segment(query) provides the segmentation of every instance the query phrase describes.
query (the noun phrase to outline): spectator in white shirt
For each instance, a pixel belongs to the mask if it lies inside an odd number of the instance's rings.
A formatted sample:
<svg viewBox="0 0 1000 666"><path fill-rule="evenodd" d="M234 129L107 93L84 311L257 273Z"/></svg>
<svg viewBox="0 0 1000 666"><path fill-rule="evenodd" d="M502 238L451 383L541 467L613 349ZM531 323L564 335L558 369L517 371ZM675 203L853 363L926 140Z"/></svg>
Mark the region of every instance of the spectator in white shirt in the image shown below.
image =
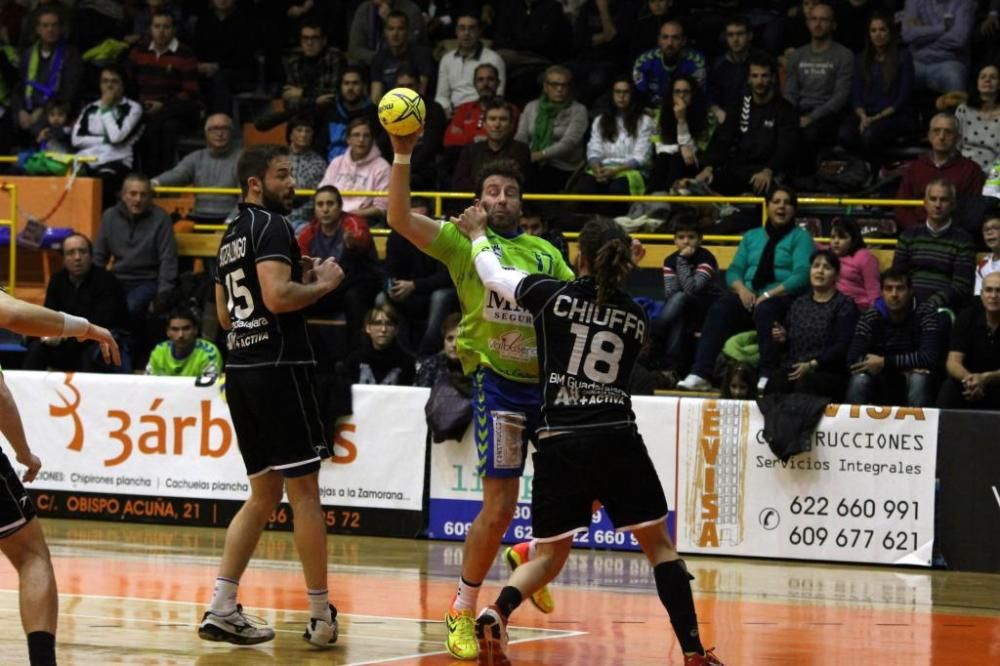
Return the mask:
<svg viewBox="0 0 1000 666"><path fill-rule="evenodd" d="M479 94L473 84L475 71L480 64L491 64L497 69L499 82L498 95L503 96L506 74L504 61L497 52L485 46L481 40L481 28L479 19L475 14L463 13L457 17L456 28L457 48L445 54L440 60L436 95L435 99L443 108L447 116L451 116L453 110L461 104L479 99Z"/></svg>

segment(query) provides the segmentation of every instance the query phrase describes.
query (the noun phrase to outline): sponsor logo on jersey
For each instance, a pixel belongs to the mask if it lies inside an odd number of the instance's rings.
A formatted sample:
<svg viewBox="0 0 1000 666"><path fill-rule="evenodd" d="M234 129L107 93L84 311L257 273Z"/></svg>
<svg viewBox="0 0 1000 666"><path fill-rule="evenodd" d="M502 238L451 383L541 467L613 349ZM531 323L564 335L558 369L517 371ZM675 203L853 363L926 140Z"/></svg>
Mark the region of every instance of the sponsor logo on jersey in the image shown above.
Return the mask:
<svg viewBox="0 0 1000 666"><path fill-rule="evenodd" d="M496 323L503 323L533 328L533 319L529 312L512 303L490 289L487 293L486 303L483 309L483 316L484 320Z"/></svg>

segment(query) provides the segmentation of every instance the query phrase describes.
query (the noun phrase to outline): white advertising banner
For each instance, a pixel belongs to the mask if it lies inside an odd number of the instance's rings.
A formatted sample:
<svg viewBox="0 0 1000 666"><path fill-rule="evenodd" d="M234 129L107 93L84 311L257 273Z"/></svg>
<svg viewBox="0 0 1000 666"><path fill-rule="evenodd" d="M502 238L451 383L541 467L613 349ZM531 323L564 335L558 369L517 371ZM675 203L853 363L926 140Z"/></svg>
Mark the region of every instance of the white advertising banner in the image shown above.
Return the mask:
<svg viewBox="0 0 1000 666"><path fill-rule="evenodd" d="M678 549L684 552L930 566L934 534L934 498L938 419L938 410L924 409L830 405L811 438L812 450L783 462L774 456L763 436L764 420L755 403L723 400L683 400L680 421Z"/></svg>
<svg viewBox="0 0 1000 666"><path fill-rule="evenodd" d="M133 376L27 372L3 373L19 407L29 443L45 465L32 488L45 490L220 500L244 500L249 494L248 482L221 385L199 386L194 379ZM365 418L351 418L338 425L334 438L335 458L320 469L322 504L421 512L424 477L423 409L395 409L400 396L411 396L415 389L360 386L354 390L355 409Z"/></svg>

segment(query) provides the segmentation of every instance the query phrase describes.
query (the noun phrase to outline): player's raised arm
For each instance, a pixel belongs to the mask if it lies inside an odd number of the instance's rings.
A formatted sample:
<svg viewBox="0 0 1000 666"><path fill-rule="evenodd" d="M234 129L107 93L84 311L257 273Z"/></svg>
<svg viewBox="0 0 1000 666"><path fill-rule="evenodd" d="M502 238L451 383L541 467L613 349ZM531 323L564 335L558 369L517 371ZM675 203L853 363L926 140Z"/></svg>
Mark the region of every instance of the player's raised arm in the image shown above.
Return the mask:
<svg viewBox="0 0 1000 666"><path fill-rule="evenodd" d="M391 228L406 238L418 248L425 248L433 242L440 231L441 226L440 222L422 215L412 213L410 207L410 168L409 161L420 134L419 131L412 134L401 136L389 134L395 156L393 162L389 179L387 220Z"/></svg>
<svg viewBox="0 0 1000 666"><path fill-rule="evenodd" d="M527 274L523 271L503 268L494 252L486 235L488 215L479 200L469 207L454 221L457 227L472 241L471 250L475 267L482 283L486 288L494 291L512 303L516 301L515 295L517 286Z"/></svg>

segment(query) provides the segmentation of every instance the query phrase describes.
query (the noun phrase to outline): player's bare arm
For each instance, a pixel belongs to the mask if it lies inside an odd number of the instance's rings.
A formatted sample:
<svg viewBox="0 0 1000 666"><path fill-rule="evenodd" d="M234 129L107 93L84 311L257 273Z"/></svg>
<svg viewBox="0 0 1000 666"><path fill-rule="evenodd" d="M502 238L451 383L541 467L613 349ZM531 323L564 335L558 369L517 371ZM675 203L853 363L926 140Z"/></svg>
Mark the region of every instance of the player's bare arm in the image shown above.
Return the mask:
<svg viewBox="0 0 1000 666"><path fill-rule="evenodd" d="M343 270L331 257L313 266L314 279L309 285L291 280L291 265L280 261L262 261L257 263L257 273L265 306L275 314L297 311L314 303L327 293L334 290L342 281L344 277Z"/></svg>
<svg viewBox="0 0 1000 666"><path fill-rule="evenodd" d="M406 136L389 135L396 157L393 162L389 180L387 218L390 227L419 248L425 248L434 241L441 229L441 223L428 217L412 213L410 206L410 167L408 162L421 132L417 132Z"/></svg>
<svg viewBox="0 0 1000 666"><path fill-rule="evenodd" d="M60 337L74 337L81 341L92 340L98 342L105 362L112 362L116 365L121 365L119 348L110 331L85 319L21 301L0 291L0 326L23 335L35 337L55 336Z"/></svg>
<svg viewBox="0 0 1000 666"><path fill-rule="evenodd" d="M21 479L25 482L33 481L41 467L41 461L31 450L27 442L18 408L10 391L2 375L0 375L0 432L8 441L15 452L17 461L27 468Z"/></svg>
<svg viewBox="0 0 1000 666"><path fill-rule="evenodd" d="M223 330L229 331L232 327L232 324L227 307L227 299L224 287L221 284L215 283L215 304L216 312L219 323Z"/></svg>

